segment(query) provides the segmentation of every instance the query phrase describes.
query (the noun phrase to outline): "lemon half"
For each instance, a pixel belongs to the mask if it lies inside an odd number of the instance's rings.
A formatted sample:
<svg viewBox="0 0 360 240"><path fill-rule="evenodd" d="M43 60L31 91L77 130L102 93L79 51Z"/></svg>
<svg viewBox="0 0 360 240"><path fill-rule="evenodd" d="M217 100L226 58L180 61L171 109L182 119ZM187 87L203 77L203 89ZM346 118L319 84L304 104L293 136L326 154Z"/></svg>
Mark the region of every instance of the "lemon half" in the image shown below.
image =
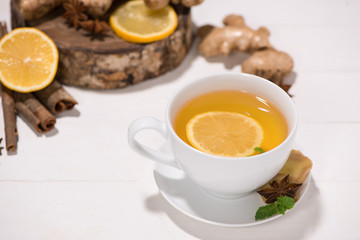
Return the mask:
<svg viewBox="0 0 360 240"><path fill-rule="evenodd" d="M175 10L170 6L166 6L165 8L158 10L153 10L147 7L142 0L140 1L129 1L123 4L112 13L110 17L110 25L115 33L120 37L126 41L137 43L146 43L160 40L169 36L175 31L178 22Z"/></svg>
<svg viewBox="0 0 360 240"><path fill-rule="evenodd" d="M53 80L57 71L59 57L57 48L54 42L43 32L35 28L17 28L3 37L0 42L0 80L7 88L20 92L30 92L40 90L49 85Z"/></svg>
<svg viewBox="0 0 360 240"><path fill-rule="evenodd" d="M244 114L232 112L212 111L214 112L207 112L196 115L187 122L186 131L187 137L192 146L203 152L215 155L229 157L245 157L254 154L254 147L260 147L263 139L263 130L259 123L254 119Z"/></svg>

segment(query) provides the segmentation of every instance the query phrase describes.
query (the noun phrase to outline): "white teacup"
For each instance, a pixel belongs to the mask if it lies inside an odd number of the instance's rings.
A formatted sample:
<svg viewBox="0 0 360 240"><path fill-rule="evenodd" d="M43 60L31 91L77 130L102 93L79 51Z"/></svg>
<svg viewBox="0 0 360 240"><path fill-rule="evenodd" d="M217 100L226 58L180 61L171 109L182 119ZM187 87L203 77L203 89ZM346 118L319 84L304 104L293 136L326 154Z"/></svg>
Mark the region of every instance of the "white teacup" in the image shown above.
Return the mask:
<svg viewBox="0 0 360 240"><path fill-rule="evenodd" d="M283 91L280 87L265 79L252 75L240 73L220 73L201 77L187 84L174 93L170 99L167 106L165 122L149 117L144 117L136 120L129 125L128 136L129 144L136 152L157 162L181 169L193 182L212 195L223 198L237 198L247 194L255 190L267 182L278 173L286 161L293 147L297 125L297 115L294 103L287 93ZM252 156L238 158L222 157L208 154L200 151L192 147L183 141L175 132L173 126L174 119L180 108L190 100L202 94L218 90L237 90L250 92L267 100L278 107L286 119L288 127L288 136L280 145L271 150L264 153ZM136 133L145 129L152 129L157 131L165 138L171 149L171 153L152 149L139 143L135 138Z"/></svg>

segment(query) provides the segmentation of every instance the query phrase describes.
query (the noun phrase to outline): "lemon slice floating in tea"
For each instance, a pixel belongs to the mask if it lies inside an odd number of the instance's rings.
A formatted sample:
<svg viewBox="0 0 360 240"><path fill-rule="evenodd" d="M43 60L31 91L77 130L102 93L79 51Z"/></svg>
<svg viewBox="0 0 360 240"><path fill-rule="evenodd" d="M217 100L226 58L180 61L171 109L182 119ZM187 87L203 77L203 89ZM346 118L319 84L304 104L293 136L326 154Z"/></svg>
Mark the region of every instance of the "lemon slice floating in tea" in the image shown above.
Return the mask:
<svg viewBox="0 0 360 240"><path fill-rule="evenodd" d="M229 157L245 157L254 154L254 148L260 146L263 138L263 132L262 128L256 120L246 115L240 113L230 112L214 111L212 112L207 112L196 115L192 118L191 118L186 127L186 131L187 137L193 147L203 152L215 155Z"/></svg>
<svg viewBox="0 0 360 240"><path fill-rule="evenodd" d="M3 37L0 42L0 80L7 88L20 92L30 92L40 90L44 88L52 82L56 74L58 63L58 51L54 42L44 33L34 28L17 28Z"/></svg>
<svg viewBox="0 0 360 240"><path fill-rule="evenodd" d="M127 41L138 43L146 43L156 41L167 37L173 33L177 26L177 14L171 6L166 6L165 8L158 10L152 10L145 5L144 1L135 1L129 1L123 4L112 13L110 17L110 25L117 35Z"/></svg>

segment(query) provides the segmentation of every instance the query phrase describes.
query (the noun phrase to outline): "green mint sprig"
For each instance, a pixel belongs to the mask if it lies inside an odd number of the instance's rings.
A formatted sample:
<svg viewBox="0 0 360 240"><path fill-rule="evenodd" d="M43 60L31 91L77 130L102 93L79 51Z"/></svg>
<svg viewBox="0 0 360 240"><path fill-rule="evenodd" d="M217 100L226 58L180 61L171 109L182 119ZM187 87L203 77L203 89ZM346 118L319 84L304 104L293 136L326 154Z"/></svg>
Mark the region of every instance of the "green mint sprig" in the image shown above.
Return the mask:
<svg viewBox="0 0 360 240"><path fill-rule="evenodd" d="M276 201L274 203L263 206L258 209L255 215L255 220L260 220L271 217L272 216L278 213L284 215L286 210L293 208L295 201L293 198L285 196L281 196L283 197L278 197Z"/></svg>
<svg viewBox="0 0 360 240"><path fill-rule="evenodd" d="M256 152L261 153L259 154L266 152L260 147L255 147L254 150Z"/></svg>

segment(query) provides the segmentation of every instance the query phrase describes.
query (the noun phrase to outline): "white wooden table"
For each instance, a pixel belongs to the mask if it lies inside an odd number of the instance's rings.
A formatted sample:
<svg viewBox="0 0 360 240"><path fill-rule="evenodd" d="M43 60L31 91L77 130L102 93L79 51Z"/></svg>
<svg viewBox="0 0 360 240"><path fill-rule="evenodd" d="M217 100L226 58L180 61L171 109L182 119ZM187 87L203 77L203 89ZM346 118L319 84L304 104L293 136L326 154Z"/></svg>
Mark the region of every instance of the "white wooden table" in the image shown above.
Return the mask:
<svg viewBox="0 0 360 240"><path fill-rule="evenodd" d="M152 116L163 120L167 99L176 88L199 75L224 71L240 72L240 62L243 55L236 54L228 58L217 57L208 62L199 55L194 44L184 62L176 69L160 77L123 89L104 91L96 91L70 87L65 87L79 103L74 110L59 115L55 129L46 134L40 135L35 132L19 117L17 124L20 137L17 154L9 155L4 150L0 160L0 240L127 239L298 239L360 239L360 159L359 155L360 131L360 2L356 0L278 1L256 0L252 1L228 0L220 1L206 0L203 4L192 9L194 23L198 26L209 23L220 26L223 17L230 13L242 14L252 29L264 25L271 31L271 43L280 50L288 52L295 60L295 83L291 89L299 114L299 126L296 147L313 160L312 180L309 190L296 209L273 221L257 226L241 228L228 228L210 225L190 218L172 207L159 193L153 177L153 163L132 151L127 142L127 128L131 121L142 116ZM163 142L161 137L150 131L141 134L142 141L155 147L161 146ZM10 13L8 0L0 0L0 18L9 22ZM0 116L0 137L4 137L2 110Z"/></svg>

